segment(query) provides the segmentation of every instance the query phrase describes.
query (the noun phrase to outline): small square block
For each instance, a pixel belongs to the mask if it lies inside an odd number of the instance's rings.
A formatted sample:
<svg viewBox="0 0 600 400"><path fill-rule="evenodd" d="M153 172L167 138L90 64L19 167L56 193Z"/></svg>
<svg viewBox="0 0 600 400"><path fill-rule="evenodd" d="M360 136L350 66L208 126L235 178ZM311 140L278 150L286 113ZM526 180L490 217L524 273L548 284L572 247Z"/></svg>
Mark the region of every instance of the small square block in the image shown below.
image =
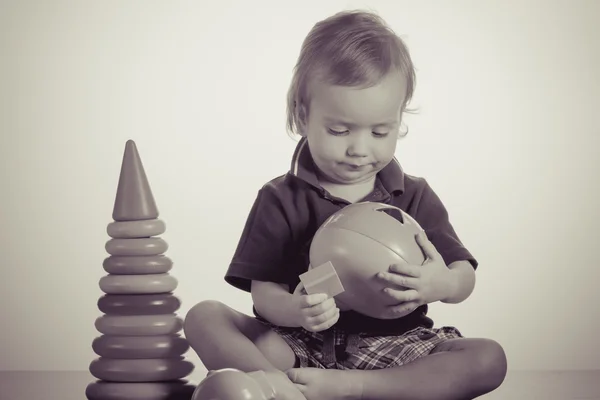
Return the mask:
<svg viewBox="0 0 600 400"><path fill-rule="evenodd" d="M331 298L341 293L345 290L331 262L327 262L317 267L312 268L299 276L307 293L307 294L326 293Z"/></svg>

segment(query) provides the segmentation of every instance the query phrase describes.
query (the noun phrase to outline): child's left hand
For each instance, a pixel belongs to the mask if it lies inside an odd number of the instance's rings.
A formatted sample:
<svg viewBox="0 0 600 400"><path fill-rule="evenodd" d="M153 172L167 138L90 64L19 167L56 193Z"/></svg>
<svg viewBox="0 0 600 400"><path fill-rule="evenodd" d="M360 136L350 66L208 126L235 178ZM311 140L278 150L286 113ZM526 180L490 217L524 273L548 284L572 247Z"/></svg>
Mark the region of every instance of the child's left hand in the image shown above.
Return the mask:
<svg viewBox="0 0 600 400"><path fill-rule="evenodd" d="M389 271L379 273L378 277L389 283L390 287L383 289L389 296L398 301L399 304L390 307L390 317L397 318L408 314L420 306L442 300L447 297L449 293L451 280L450 271L436 248L427 238L425 232L421 232L416 238L425 255L425 261L423 265L395 264L390 266Z"/></svg>

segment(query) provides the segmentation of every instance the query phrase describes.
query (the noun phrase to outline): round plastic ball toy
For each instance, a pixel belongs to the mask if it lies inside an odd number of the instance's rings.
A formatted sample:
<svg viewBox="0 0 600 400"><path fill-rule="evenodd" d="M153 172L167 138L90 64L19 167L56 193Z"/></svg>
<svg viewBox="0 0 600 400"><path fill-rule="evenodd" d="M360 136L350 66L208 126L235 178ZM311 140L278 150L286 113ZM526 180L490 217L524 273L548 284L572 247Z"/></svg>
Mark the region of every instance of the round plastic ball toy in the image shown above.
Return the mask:
<svg viewBox="0 0 600 400"><path fill-rule="evenodd" d="M311 269L327 262L331 262L344 288L344 292L335 296L336 305L343 311L350 310L376 318L382 316L386 307L398 303L382 290L390 284L375 276L380 272L387 271L392 264L422 265L425 260L425 256L415 237L423 230L415 220L401 209L391 205L374 202L362 202L349 205L329 217L319 228L313 238L309 253ZM396 218L389 214L397 214Z"/></svg>
<svg viewBox="0 0 600 400"><path fill-rule="evenodd" d="M274 400L276 396L275 390L267 380L264 372L259 370L247 373L231 368L226 368L218 370L210 371L204 380L202 380L193 393L191 400Z"/></svg>

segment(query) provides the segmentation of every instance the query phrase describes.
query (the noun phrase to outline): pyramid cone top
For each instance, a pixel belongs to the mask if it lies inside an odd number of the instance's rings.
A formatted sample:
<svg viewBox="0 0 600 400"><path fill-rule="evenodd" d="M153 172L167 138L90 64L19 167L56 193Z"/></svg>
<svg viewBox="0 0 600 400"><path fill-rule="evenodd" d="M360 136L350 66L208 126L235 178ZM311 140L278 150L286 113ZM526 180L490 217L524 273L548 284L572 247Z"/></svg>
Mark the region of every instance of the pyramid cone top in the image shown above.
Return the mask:
<svg viewBox="0 0 600 400"><path fill-rule="evenodd" d="M129 221L155 219L158 218L159 213L146 175L136 146L134 140L128 140L125 147L115 201L112 216L115 221Z"/></svg>

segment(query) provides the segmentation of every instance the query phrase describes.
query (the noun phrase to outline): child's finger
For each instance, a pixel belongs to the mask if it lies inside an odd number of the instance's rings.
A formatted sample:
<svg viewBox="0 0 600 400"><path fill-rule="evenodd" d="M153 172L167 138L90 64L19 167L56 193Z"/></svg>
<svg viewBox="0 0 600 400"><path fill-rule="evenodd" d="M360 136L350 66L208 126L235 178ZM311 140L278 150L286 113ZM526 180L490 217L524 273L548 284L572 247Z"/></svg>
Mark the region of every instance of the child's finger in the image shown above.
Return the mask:
<svg viewBox="0 0 600 400"><path fill-rule="evenodd" d="M329 298L324 301L312 306L309 306L304 309L305 315L310 316L310 317L319 315L324 313L331 309L335 309L335 301L331 298Z"/></svg>
<svg viewBox="0 0 600 400"><path fill-rule="evenodd" d="M326 322L332 318L334 317L337 312L337 308L333 308L321 313L313 316L307 317L307 321L310 325L315 326L317 326Z"/></svg>
<svg viewBox="0 0 600 400"><path fill-rule="evenodd" d="M413 289L401 290L390 288L385 288L384 291L388 296L395 300L399 303L402 303L419 300L419 293Z"/></svg>
<svg viewBox="0 0 600 400"><path fill-rule="evenodd" d="M317 305L326 301L328 296L326 294L322 293L316 293L318 294L307 295L303 295L301 299L301 306L304 308L312 307Z"/></svg>
<svg viewBox="0 0 600 400"><path fill-rule="evenodd" d="M416 235L416 240L423 252L425 256L425 261L439 258L440 256L437 250L433 244L429 240L424 230L420 232L420 233Z"/></svg>
<svg viewBox="0 0 600 400"><path fill-rule="evenodd" d="M340 314L340 310L338 308L334 308L332 313L329 312L325 314L321 314L325 317L323 322L313 326L313 331L315 332L319 332L328 329L336 323L339 319Z"/></svg>
<svg viewBox="0 0 600 400"><path fill-rule="evenodd" d="M306 294L306 291L302 281L300 281L296 287L293 293L295 295L302 295Z"/></svg>
<svg viewBox="0 0 600 400"><path fill-rule="evenodd" d="M295 384L296 388L303 394L305 394L307 390L307 386L303 384Z"/></svg>
<svg viewBox="0 0 600 400"><path fill-rule="evenodd" d="M414 277L417 278L421 276L421 267L416 265L412 265L403 263L391 264L389 268L390 273L395 273L403 275L410 277Z"/></svg>
<svg viewBox="0 0 600 400"><path fill-rule="evenodd" d="M419 281L417 278L413 278L408 276L396 273L386 272L381 272L377 274L377 277L389 283L403 288L407 288L416 289L418 285Z"/></svg>

